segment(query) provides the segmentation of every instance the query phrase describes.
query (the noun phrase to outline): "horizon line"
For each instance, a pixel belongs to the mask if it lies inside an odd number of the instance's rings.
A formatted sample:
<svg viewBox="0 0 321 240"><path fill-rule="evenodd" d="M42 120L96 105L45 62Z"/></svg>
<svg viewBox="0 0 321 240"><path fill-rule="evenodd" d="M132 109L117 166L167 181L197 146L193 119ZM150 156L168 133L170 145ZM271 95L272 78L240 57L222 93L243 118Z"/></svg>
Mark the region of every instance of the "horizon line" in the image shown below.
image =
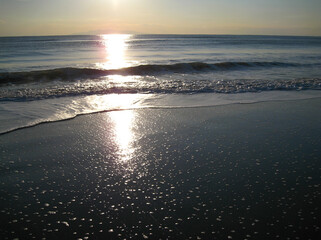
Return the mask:
<svg viewBox="0 0 321 240"><path fill-rule="evenodd" d="M216 35L225 36L229 35L230 36L273 36L294 37L321 37L321 35L302 35L288 34L284 35L280 34L242 34L222 33L128 33L124 32L120 33L114 32L116 33L102 33L92 34L94 33L88 34L84 33L64 34L57 34L37 35L7 35L1 36L0 34L0 38L13 37L49 37L70 36L89 36L110 35L197 35L202 36L200 35L207 36L212 36Z"/></svg>

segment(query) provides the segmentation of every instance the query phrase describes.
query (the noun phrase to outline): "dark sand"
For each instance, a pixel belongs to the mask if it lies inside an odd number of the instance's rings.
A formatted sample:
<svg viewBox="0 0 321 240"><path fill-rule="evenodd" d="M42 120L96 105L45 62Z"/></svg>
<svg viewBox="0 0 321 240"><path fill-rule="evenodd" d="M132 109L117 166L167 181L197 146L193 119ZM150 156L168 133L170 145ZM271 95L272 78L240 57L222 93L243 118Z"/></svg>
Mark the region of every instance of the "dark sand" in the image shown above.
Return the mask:
<svg viewBox="0 0 321 240"><path fill-rule="evenodd" d="M39 125L0 136L0 205L0 239L9 239L188 239L321 239L320 231L321 213L321 99L247 104L200 108L172 109L149 109L104 113L80 116L72 120Z"/></svg>

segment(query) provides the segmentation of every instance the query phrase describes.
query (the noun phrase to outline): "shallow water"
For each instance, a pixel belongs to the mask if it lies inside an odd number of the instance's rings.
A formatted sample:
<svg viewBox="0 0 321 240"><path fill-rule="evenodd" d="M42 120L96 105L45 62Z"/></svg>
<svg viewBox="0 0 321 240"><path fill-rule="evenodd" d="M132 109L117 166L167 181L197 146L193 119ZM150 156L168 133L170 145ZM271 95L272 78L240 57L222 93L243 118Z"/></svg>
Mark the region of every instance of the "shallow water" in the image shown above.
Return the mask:
<svg viewBox="0 0 321 240"><path fill-rule="evenodd" d="M36 101L10 101L0 102L0 112L3 113L0 117L1 124L0 129L0 134L9 132L21 128L33 126L41 123L59 121L73 118L79 115L109 111L114 111L130 109L152 108L150 109L192 108L233 104L243 104L272 101L282 101L319 98L321 97L321 91L311 91L282 91L264 92L250 93L228 94L215 94L211 93L195 94L113 94L81 96L75 96L66 98L40 99Z"/></svg>

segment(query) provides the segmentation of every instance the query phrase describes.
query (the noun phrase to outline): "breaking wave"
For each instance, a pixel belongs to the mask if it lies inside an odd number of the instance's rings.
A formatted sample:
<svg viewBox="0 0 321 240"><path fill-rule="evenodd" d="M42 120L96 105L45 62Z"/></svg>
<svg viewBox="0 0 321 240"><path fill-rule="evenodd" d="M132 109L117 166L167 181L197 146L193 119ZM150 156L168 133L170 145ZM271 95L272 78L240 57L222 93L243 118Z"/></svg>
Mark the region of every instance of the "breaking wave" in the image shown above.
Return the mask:
<svg viewBox="0 0 321 240"><path fill-rule="evenodd" d="M172 73L188 74L189 73L200 73L208 71L223 71L244 69L253 68L289 67L295 67L299 64L278 62L222 62L210 64L202 62L193 62L191 63L179 63L168 65L141 65L124 68L107 70L91 68L60 68L56 69L21 72L0 73L0 84L14 83L14 84L35 82L42 81L58 80L69 81L83 79L91 79L103 76L116 75L121 75L125 76L134 75L141 76L158 75Z"/></svg>
<svg viewBox="0 0 321 240"><path fill-rule="evenodd" d="M41 99L85 95L120 93L167 93L165 94L178 93L188 94L195 93L235 93L254 92L278 90L321 90L321 78L318 77L314 78L271 79L267 78L260 79L252 78L248 79L244 78L226 79L216 76L223 75L230 75L230 71L237 70L246 71L250 69L264 70L268 68L278 67L282 69L290 67L302 66L298 64L279 62L223 62L211 64L200 62L194 62L190 63L180 63L168 65L141 65L124 68L107 70L88 68L63 68L25 72L0 73L0 101L31 101ZM117 80L120 76L121 80Z"/></svg>
<svg viewBox="0 0 321 240"><path fill-rule="evenodd" d="M43 85L41 84L23 85L18 85L6 88L0 88L0 101L29 101L52 98L85 95L83 96L109 94L145 93L160 94L184 94L207 93L223 93L227 94L253 92L271 91L280 90L286 91L295 90L321 90L321 78L313 79L274 80L225 80L221 81L215 80L192 80L188 81L174 80L161 80L157 79L153 81L140 80L123 83L119 82L120 83L103 80L99 81L80 81L71 83L59 84L52 83Z"/></svg>

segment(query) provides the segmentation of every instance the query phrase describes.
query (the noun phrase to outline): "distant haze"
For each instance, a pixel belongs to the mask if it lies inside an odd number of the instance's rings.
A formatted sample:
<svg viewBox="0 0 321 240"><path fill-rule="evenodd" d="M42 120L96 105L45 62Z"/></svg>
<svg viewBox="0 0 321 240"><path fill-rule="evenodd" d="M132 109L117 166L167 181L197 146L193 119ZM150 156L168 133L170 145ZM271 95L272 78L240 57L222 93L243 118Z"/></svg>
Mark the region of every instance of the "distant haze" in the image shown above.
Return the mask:
<svg viewBox="0 0 321 240"><path fill-rule="evenodd" d="M304 35L321 36L321 0L315 0L206 0L76 0L0 0L0 36L50 35L83 34L118 33L142 33L165 34L251 34L286 35Z"/></svg>

